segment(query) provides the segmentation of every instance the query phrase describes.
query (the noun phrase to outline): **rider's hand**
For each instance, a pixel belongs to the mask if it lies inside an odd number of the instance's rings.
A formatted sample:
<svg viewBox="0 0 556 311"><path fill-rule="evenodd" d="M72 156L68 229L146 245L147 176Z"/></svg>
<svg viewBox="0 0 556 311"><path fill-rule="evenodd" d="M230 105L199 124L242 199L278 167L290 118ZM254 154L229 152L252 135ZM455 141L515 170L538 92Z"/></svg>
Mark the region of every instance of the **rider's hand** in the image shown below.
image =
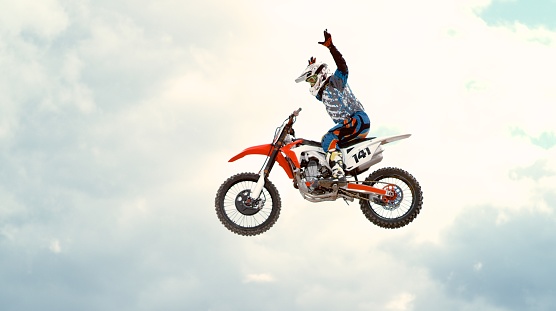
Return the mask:
<svg viewBox="0 0 556 311"><path fill-rule="evenodd" d="M309 64L310 65L316 63L316 58L315 57L311 57L308 62Z"/></svg>
<svg viewBox="0 0 556 311"><path fill-rule="evenodd" d="M332 41L331 34L326 30L324 32L324 38L325 40L321 42L317 42L320 44L328 48L330 48L331 45L332 47Z"/></svg>

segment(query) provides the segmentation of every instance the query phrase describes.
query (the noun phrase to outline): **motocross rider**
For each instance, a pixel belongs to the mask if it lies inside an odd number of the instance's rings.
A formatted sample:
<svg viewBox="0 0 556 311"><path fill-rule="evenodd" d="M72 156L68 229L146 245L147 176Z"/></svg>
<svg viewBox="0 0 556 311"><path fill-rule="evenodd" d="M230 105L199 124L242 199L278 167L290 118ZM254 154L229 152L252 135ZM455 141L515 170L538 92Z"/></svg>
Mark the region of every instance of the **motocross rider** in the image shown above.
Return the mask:
<svg viewBox="0 0 556 311"><path fill-rule="evenodd" d="M347 83L348 73L348 68L345 59L332 42L331 34L326 30L324 32L324 41L318 43L328 48L337 66L337 70L331 74L326 63L317 63L314 57L309 58L309 64L300 76L295 81L298 83L306 80L310 85L310 93L323 103L328 114L336 124L323 137L321 143L332 171L333 178L341 182L345 182L344 164L342 154L339 147L339 143L345 143L357 139L365 138L369 131L370 127L370 121L362 105L354 95Z"/></svg>

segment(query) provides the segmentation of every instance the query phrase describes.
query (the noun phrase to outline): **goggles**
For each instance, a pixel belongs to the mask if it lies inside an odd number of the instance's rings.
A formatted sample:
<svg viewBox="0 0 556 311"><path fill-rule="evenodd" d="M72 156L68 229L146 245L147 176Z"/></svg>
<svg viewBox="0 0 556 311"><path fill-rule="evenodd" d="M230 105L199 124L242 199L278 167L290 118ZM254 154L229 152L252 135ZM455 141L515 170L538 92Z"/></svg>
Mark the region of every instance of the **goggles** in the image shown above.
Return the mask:
<svg viewBox="0 0 556 311"><path fill-rule="evenodd" d="M317 82L318 78L319 77L315 74L310 76L304 81L308 82L312 85L313 85Z"/></svg>

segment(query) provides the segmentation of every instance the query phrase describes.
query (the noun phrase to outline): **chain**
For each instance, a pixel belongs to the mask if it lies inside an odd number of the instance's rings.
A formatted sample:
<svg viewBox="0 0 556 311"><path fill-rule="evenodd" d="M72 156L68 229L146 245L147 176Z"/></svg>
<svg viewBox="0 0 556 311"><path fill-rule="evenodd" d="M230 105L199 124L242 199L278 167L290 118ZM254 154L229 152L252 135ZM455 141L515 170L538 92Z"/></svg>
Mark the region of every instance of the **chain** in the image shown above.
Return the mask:
<svg viewBox="0 0 556 311"><path fill-rule="evenodd" d="M355 199L361 200L370 201L370 199L362 196L360 193L348 191L345 190L340 188L339 191L339 193L346 195Z"/></svg>

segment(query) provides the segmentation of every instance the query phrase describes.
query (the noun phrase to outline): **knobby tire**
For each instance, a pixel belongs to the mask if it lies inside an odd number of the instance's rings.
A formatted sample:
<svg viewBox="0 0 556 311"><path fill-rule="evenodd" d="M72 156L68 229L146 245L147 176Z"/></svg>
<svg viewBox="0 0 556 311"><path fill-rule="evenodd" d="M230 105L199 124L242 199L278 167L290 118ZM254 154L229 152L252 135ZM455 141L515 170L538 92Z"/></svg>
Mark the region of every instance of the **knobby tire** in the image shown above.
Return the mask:
<svg viewBox="0 0 556 311"><path fill-rule="evenodd" d="M408 224L414 220L421 211L423 200L422 190L417 180L409 173L401 169L392 167L380 169L372 173L365 179L366 183L372 186L379 187L384 183L402 181L404 196L411 196L411 204L401 204L396 208L389 208L371 200L360 200L360 206L363 213L369 221L380 227L391 229L400 228Z"/></svg>
<svg viewBox="0 0 556 311"><path fill-rule="evenodd" d="M240 173L229 178L219 187L215 200L215 208L217 216L223 225L229 230L239 235L248 236L254 236L265 232L271 228L276 222L279 216L281 208L281 200L277 188L268 180L265 181L264 187L260 197L266 200L262 209L258 212L252 215L245 215L240 212L233 203L239 198L238 192L245 191L256 184L259 178L259 174L253 173ZM264 219L259 221L262 217Z"/></svg>

